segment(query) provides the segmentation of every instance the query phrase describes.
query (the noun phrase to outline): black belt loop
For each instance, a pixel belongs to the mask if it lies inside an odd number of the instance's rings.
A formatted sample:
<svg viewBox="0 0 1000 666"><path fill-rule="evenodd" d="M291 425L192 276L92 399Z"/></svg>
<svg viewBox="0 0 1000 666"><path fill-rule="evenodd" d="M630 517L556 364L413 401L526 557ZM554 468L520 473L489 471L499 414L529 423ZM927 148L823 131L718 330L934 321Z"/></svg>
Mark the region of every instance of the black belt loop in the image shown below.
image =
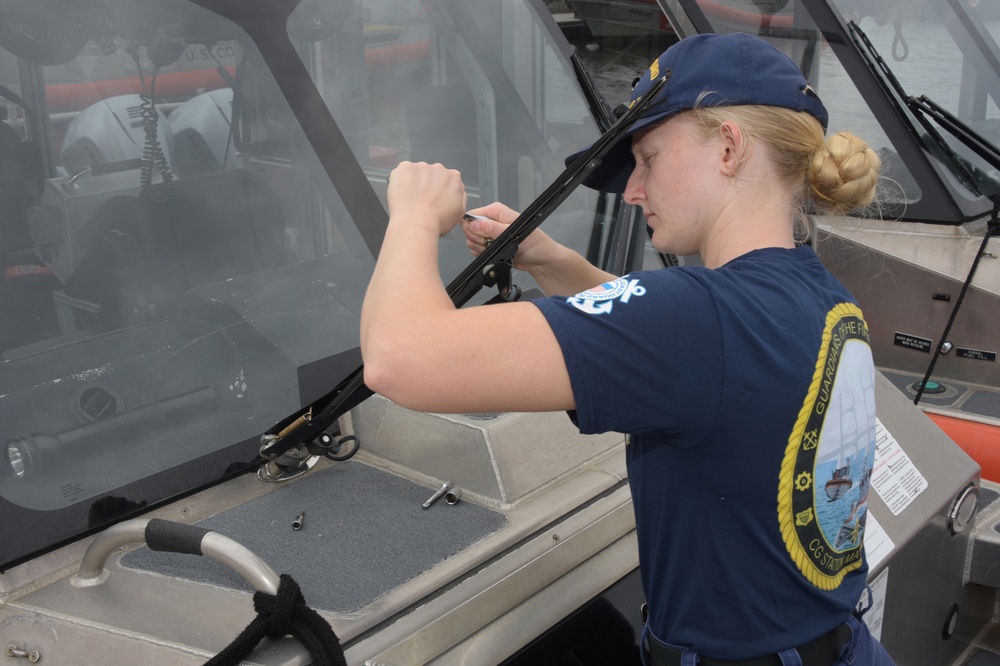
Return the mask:
<svg viewBox="0 0 1000 666"><path fill-rule="evenodd" d="M830 666L837 661L853 632L848 624L842 624L829 632L796 648L803 666ZM648 650L652 666L680 666L682 652L661 643L650 634L646 647ZM748 660L731 661L711 659L701 656L698 662L699 666L783 666L780 658L776 653Z"/></svg>

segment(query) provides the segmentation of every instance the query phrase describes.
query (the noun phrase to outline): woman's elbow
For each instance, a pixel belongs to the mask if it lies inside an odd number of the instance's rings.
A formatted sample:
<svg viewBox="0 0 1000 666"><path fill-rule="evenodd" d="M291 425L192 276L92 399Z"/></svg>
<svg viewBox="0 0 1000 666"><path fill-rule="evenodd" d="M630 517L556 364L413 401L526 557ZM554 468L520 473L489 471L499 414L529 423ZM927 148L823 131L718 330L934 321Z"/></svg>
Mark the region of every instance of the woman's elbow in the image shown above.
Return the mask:
<svg viewBox="0 0 1000 666"><path fill-rule="evenodd" d="M412 391L413 375L411 366L411 361L406 358L406 354L388 349L381 351L363 351L364 375L364 381L367 387L374 392L395 402L405 405L408 401L407 397Z"/></svg>
<svg viewBox="0 0 1000 666"><path fill-rule="evenodd" d="M393 374L393 361L384 354L363 347L362 352L364 367L364 382L373 392L378 393L387 397L391 390Z"/></svg>

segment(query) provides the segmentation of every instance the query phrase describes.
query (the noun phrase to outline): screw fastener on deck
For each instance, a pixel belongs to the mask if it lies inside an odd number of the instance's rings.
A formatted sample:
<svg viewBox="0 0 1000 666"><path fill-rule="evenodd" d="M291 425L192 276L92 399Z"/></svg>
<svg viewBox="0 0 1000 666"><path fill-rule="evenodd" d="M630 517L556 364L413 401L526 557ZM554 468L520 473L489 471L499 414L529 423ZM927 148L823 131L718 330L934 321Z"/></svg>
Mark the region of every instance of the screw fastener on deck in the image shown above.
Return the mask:
<svg viewBox="0 0 1000 666"><path fill-rule="evenodd" d="M292 521L292 526L294 530L299 530L303 527L305 512L303 511Z"/></svg>

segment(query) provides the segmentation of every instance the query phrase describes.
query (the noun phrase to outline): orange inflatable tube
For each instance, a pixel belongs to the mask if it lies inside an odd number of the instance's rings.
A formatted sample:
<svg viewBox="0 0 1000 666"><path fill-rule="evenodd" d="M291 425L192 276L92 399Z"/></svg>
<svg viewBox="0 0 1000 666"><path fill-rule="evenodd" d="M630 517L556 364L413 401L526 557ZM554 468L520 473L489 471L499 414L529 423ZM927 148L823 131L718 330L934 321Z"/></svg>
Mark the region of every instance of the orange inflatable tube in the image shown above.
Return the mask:
<svg viewBox="0 0 1000 666"><path fill-rule="evenodd" d="M982 478L996 482L1000 482L1000 426L991 425L932 413L926 414L933 421L971 457L982 467Z"/></svg>

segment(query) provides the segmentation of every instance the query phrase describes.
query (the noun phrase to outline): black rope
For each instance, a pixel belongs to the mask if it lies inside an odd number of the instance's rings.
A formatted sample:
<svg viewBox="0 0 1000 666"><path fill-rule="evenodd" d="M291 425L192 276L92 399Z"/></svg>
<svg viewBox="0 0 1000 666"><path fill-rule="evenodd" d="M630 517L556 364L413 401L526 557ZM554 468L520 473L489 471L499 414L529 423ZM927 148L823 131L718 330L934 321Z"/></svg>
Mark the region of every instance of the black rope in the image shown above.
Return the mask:
<svg viewBox="0 0 1000 666"><path fill-rule="evenodd" d="M207 662L205 666L238 666L253 650L264 637L275 639L290 635L299 640L307 649L313 660L311 666L348 666L338 638L328 623L315 611L307 606L298 584L288 574L281 574L277 594L272 595L259 591L254 594L254 607L258 615L225 649Z"/></svg>
<svg viewBox="0 0 1000 666"><path fill-rule="evenodd" d="M997 220L1000 213L1000 197L994 203L994 207L978 252L975 257L968 275L956 301L937 347L924 376L917 388L917 393L913 401L916 406L919 402L932 374L937 361L943 352L943 347L947 339L960 307L975 275L980 260L986 251L987 245L991 237L1000 233L1000 221Z"/></svg>

